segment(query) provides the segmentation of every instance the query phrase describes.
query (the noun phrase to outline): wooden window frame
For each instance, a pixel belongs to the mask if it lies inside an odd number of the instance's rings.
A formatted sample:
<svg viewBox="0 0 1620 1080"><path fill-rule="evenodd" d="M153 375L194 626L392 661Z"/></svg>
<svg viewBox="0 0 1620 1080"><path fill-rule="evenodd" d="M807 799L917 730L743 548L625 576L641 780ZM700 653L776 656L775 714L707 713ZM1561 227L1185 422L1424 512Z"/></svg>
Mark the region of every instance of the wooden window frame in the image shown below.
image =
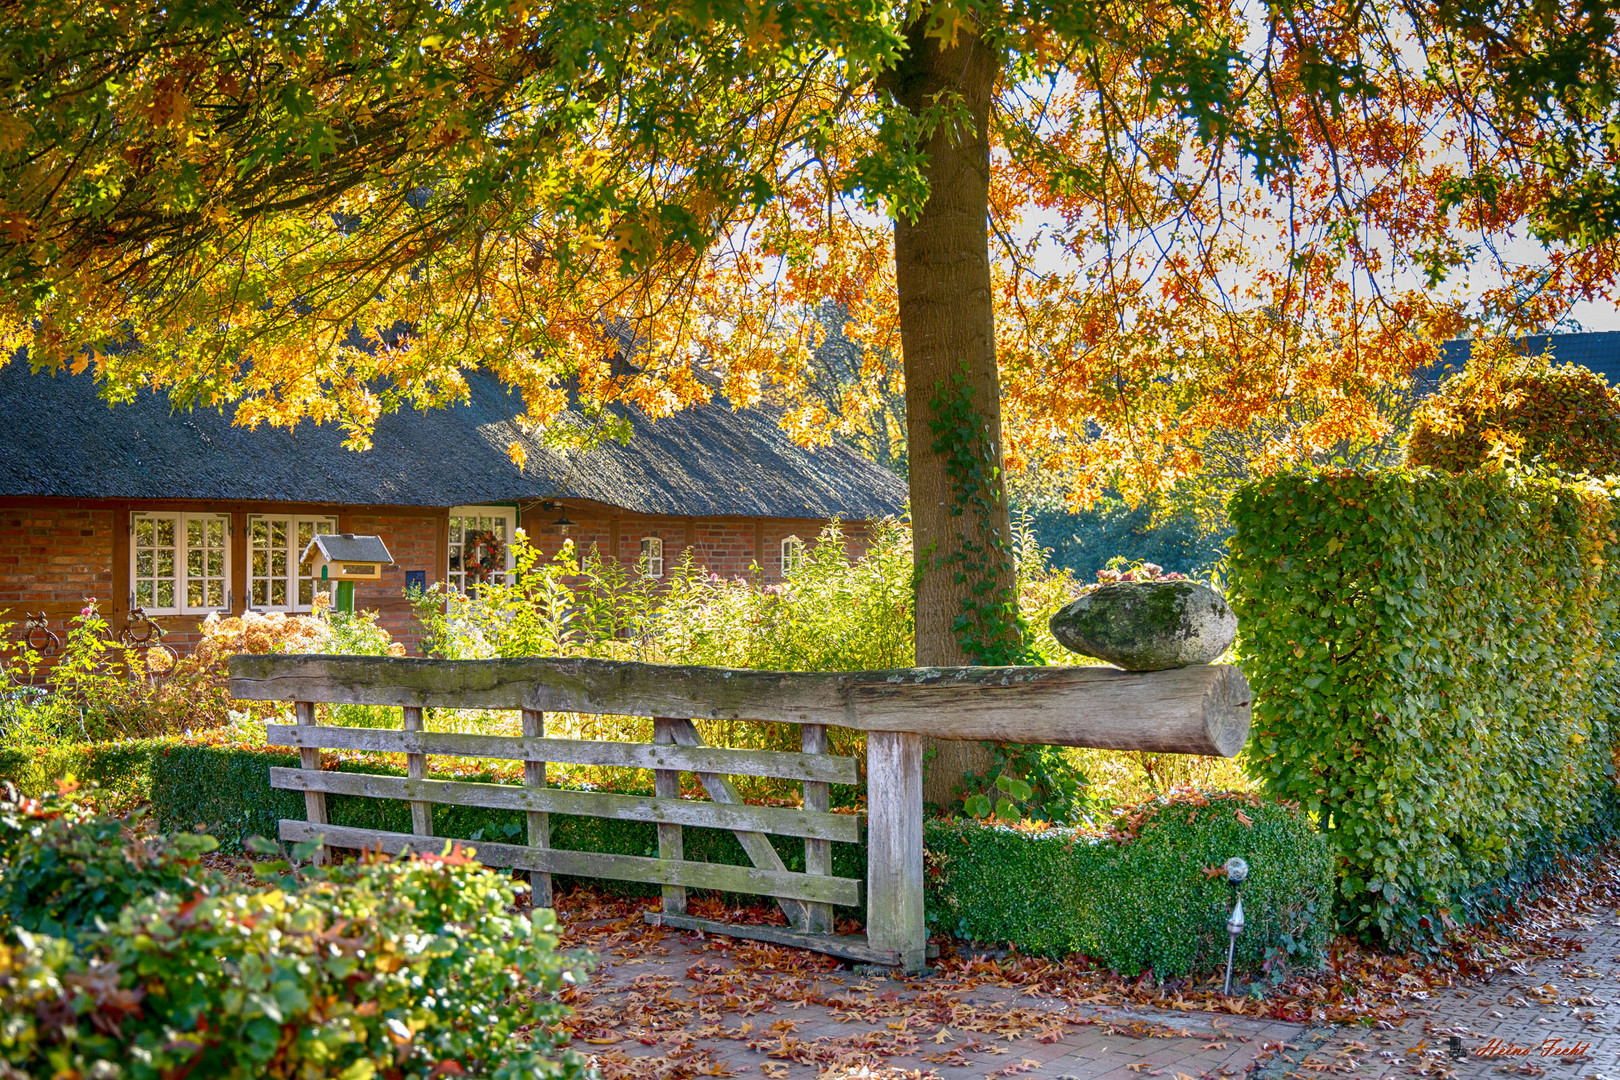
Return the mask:
<svg viewBox="0 0 1620 1080"><path fill-rule="evenodd" d="M520 525L518 508L511 505L494 504L490 505L466 505L449 508L445 536L445 571L444 578L446 589L465 593L466 568L454 569L462 542L457 539L458 531L456 522L458 518L500 518L506 524L506 538L504 544L505 569L494 576L504 583L510 582L515 565L514 545Z"/></svg>
<svg viewBox="0 0 1620 1080"><path fill-rule="evenodd" d="M233 523L230 513L165 511L138 511L131 513L129 531L130 607L141 607L148 615L204 615L216 613L229 614L233 607L232 571ZM189 583L186 535L188 523L194 521L219 521L223 527L221 574L217 575L223 590L221 604L194 606L186 602ZM156 522L167 520L174 524L174 557L171 580L173 584L175 604L167 606L147 606L139 603L138 591L143 580L157 581L155 574L142 575L138 573L139 554L143 549L135 542L139 523L146 521ZM205 580L217 577L205 573ZM149 550L158 551L155 545Z"/></svg>
<svg viewBox="0 0 1620 1080"><path fill-rule="evenodd" d="M300 561L303 551L298 547L297 536L300 525L329 526L330 532L326 535L336 535L339 531L339 521L337 515L255 513L247 516L245 599L245 609L264 612L311 612L314 605L298 603L298 588L301 582L307 580L316 583L315 593L319 591L319 578L301 573ZM287 527L287 573L284 579L288 601L285 605L255 603L255 582L272 581L272 577L255 575L254 570L254 556L257 549L254 543L254 524L261 521L284 523Z"/></svg>
<svg viewBox="0 0 1620 1080"><path fill-rule="evenodd" d="M789 535L781 540L779 545L780 557L780 570L784 576L803 565L806 555L806 548L804 542L796 535Z"/></svg>
<svg viewBox="0 0 1620 1080"><path fill-rule="evenodd" d="M643 536L640 541L640 553L638 557L638 566L646 576L654 578L663 578L664 572L663 539L657 536Z"/></svg>

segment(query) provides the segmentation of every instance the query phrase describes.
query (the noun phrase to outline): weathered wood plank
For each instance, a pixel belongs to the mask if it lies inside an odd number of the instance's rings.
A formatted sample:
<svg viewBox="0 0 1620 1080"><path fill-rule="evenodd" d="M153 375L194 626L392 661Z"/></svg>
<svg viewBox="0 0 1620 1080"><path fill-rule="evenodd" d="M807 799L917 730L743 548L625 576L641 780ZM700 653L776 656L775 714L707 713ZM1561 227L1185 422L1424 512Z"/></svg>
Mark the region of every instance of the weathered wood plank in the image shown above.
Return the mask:
<svg viewBox="0 0 1620 1080"><path fill-rule="evenodd" d="M858 880L712 863L661 860L657 858L576 851L489 842L461 842L484 865L542 871L546 873L634 881L754 894L784 896L848 906L859 904L860 884ZM345 848L381 850L391 854L423 850L422 838L407 834L282 819L280 823L280 838L292 842L322 839L326 845Z"/></svg>
<svg viewBox="0 0 1620 1080"><path fill-rule="evenodd" d="M659 859L684 860L684 837L680 823L671 822L657 826ZM654 771L655 794L660 801L681 800L679 770L659 769ZM685 914L687 910L687 897L685 888L677 885L664 885L661 892L661 911L673 915ZM665 717L654 717L654 743L660 745L673 745L675 741L673 720Z"/></svg>
<svg viewBox="0 0 1620 1080"><path fill-rule="evenodd" d="M805 841L805 871L814 874L831 874L831 842L808 837ZM834 928L834 916L830 906L818 904L806 904L805 909L806 920L805 929L810 934L831 934ZM803 806L806 811L824 813L830 809L830 786L824 783L808 781L803 784ZM807 754L826 754L828 745L826 725L801 724L801 750Z"/></svg>
<svg viewBox="0 0 1620 1080"><path fill-rule="evenodd" d="M859 837L858 821L852 814L813 814L800 809L727 804L666 797L657 798L560 789L433 779L418 780L365 773L314 771L274 767L270 769L270 786L277 789L512 810L544 814L552 813L723 829L742 829L855 843Z"/></svg>
<svg viewBox="0 0 1620 1080"><path fill-rule="evenodd" d="M410 802L413 834L420 836L433 836L432 810L429 802L419 800ZM426 754L408 754L407 759L407 777L414 780L424 780L426 775ZM423 727L423 711L420 707L403 707L403 728L407 731L421 731Z"/></svg>
<svg viewBox="0 0 1620 1080"><path fill-rule="evenodd" d="M741 939L762 941L774 944L814 951L856 962L887 966L900 966L897 954L872 948L865 935L839 935L800 932L784 927L763 925L733 924L686 915L669 915L658 912L644 912L644 920L649 924Z"/></svg>
<svg viewBox="0 0 1620 1080"><path fill-rule="evenodd" d="M540 760L548 762L760 776L850 784L858 783L858 772L854 758L807 755L787 752L613 742L450 733L405 732L382 729L335 727L302 728L291 725L267 725L267 742L273 746L308 747L511 760Z"/></svg>
<svg viewBox="0 0 1620 1080"><path fill-rule="evenodd" d="M305 792L306 819L313 823L324 823L328 820L325 795L318 792ZM307 701L297 701L294 706L296 726L303 729L317 729L315 703ZM300 766L307 770L320 770L322 756L318 748L304 747L300 749ZM316 854L315 861L320 864L326 861L326 853L323 849Z"/></svg>
<svg viewBox="0 0 1620 1080"><path fill-rule="evenodd" d="M758 831L738 829L733 833L756 867L777 872L785 872L785 866L766 834ZM707 772L697 772L697 776L714 803L741 805L742 800L733 783L727 777ZM669 729L678 744L690 747L702 746L704 742L691 719L679 718L669 720ZM774 898L791 923L802 930L806 921L803 905L794 899L778 895Z"/></svg>
<svg viewBox="0 0 1620 1080"><path fill-rule="evenodd" d="M1240 750L1248 734L1251 694L1242 673L1226 665L1202 665L1157 672L1126 672L1110 667L945 667L845 673L765 672L578 658L528 658L456 661L383 657L239 656L230 659L232 693L242 699L348 701L367 704L559 711L831 724L869 731L912 731L935 738L1002 741L1231 756Z"/></svg>
<svg viewBox="0 0 1620 1080"><path fill-rule="evenodd" d="M531 810L526 813L527 840L530 847L550 848L549 817L547 813ZM540 871L531 871L530 876L532 906L539 908L550 908L553 903L551 875ZM526 759L524 764L525 786L534 789L546 788L546 762L542 760ZM522 734L526 737L535 738L544 736L544 712L524 710L522 714Z"/></svg>
<svg viewBox="0 0 1620 1080"><path fill-rule="evenodd" d="M867 738L868 816L868 880L870 884L867 923L869 944L876 949L896 953L906 971L920 971L925 965L927 937L923 903L923 870L922 736L908 733L873 732Z"/></svg>

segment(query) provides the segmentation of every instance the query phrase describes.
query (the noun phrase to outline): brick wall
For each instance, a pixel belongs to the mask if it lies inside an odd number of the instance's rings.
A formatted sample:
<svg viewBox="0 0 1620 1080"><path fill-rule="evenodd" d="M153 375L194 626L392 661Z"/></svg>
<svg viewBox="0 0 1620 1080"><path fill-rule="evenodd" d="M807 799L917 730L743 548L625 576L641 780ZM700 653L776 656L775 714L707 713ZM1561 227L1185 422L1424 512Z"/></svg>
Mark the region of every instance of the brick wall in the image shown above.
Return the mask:
<svg viewBox="0 0 1620 1080"><path fill-rule="evenodd" d="M425 571L425 581L430 586L439 579L439 516L400 515L349 515L346 520L347 530L359 535L376 535L381 537L395 561L394 565L384 568L379 582L355 582L355 609L377 611L379 625L388 631L395 641L403 642L412 654L419 653L423 631L411 604L404 596L406 571Z"/></svg>
<svg viewBox="0 0 1620 1080"><path fill-rule="evenodd" d="M87 597L95 597L105 608L112 598L113 511L96 509L30 509L0 508L0 607L13 609L9 617L20 617L20 609L39 610L43 608L51 614L77 614Z"/></svg>
<svg viewBox="0 0 1620 1080"><path fill-rule="evenodd" d="M115 632L124 626L127 596L114 596L118 581L127 584L127 566L114 573L114 556L128 560L128 547L115 542L120 523L127 530L128 512L111 508L0 508L0 608L9 612L0 619L20 623L22 610L44 610L58 635L90 596L98 599ZM638 564L642 538L655 535L663 540L666 575L680 563L690 535L696 563L725 577L747 577L751 564L760 563L767 584L781 580L780 541L791 534L812 545L824 523L742 519L692 519L632 515L619 518L617 556L626 567ZM392 513L343 514L340 521L348 532L380 535L396 560L378 583L356 582L356 608L379 612L378 623L413 653L419 652L422 634L413 609L403 595L406 571L422 570L429 585L441 579L443 511L421 510ZM612 552L613 522L574 509L568 537L582 555L594 546L605 556ZM558 512L533 509L524 513L520 522L547 559L558 553L564 538L553 523ZM158 616L168 643L184 654L199 640L201 616ZM245 541L239 541L232 553L231 586L239 615L246 599ZM863 522L844 525L852 558L866 549L867 529ZM237 511L239 533L247 512ZM762 533L764 550L755 550Z"/></svg>

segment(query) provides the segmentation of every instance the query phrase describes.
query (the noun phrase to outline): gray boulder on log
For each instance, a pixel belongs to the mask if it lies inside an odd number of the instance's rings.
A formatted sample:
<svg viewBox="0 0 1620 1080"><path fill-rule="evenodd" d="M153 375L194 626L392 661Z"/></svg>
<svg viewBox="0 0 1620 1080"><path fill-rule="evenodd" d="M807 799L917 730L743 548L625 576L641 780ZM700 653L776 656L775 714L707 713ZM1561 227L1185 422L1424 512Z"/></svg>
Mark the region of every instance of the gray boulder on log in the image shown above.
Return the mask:
<svg viewBox="0 0 1620 1080"><path fill-rule="evenodd" d="M1238 624L1235 615L1219 593L1202 584L1186 580L1106 583L1067 604L1051 617L1049 625L1056 639L1069 650L1103 660L1130 671L1153 671L1209 663L1223 654L1234 639Z"/></svg>

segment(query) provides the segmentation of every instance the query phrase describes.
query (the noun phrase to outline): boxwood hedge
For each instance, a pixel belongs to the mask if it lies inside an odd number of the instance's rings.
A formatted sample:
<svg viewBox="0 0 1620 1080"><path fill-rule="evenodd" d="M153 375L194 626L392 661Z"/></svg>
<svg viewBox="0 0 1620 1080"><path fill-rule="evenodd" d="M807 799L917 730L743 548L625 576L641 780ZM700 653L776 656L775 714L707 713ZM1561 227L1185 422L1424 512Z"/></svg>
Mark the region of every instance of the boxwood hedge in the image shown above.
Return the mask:
<svg viewBox="0 0 1620 1080"><path fill-rule="evenodd" d="M1131 976L1150 971L1160 978L1213 972L1224 966L1232 892L1219 868L1231 856L1242 856L1252 869L1242 888L1247 929L1238 939L1237 966L1250 972L1272 960L1312 966L1323 958L1332 932L1332 859L1326 842L1298 809L1234 793L1185 794L1148 803L1123 820L1117 829L1101 836L1074 829L1031 830L970 820L932 820L925 826L929 920L934 928L975 942L1012 945L1029 954L1084 954L1109 968Z"/></svg>
<svg viewBox="0 0 1620 1080"><path fill-rule="evenodd" d="M1231 505L1230 595L1242 622L1240 661L1256 693L1250 766L1270 795L1298 801L1322 822L1340 867L1340 916L1361 935L1399 945L1433 938L1474 914L1476 901L1556 852L1613 832L1620 592L1613 485L1496 471L1455 476L1416 470L1372 474L1282 475L1241 488Z"/></svg>

